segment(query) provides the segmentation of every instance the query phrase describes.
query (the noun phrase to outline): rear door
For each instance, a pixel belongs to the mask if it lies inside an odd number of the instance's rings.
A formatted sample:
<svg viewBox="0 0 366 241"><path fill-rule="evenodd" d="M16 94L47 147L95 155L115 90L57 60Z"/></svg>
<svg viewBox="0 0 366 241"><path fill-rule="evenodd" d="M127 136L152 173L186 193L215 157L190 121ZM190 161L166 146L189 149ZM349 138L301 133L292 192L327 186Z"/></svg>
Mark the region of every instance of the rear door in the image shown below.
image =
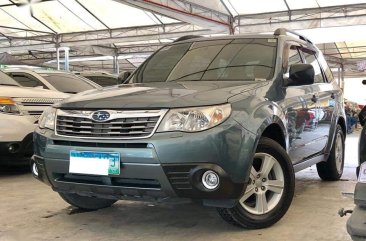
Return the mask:
<svg viewBox="0 0 366 241"><path fill-rule="evenodd" d="M309 112L312 116L311 121L305 126L305 130L311 132L313 137L313 141L308 148L313 152L319 153L322 152L327 144L330 132L331 125L334 117L333 113L335 104L335 99L338 94L333 87L332 83L328 83L325 73L322 67L320 65L316 53L307 49L300 49L303 55L306 63L311 64L314 68L315 73L315 77L313 86L317 100L318 104L315 109L310 109ZM332 76L328 67L328 72L329 78Z"/></svg>

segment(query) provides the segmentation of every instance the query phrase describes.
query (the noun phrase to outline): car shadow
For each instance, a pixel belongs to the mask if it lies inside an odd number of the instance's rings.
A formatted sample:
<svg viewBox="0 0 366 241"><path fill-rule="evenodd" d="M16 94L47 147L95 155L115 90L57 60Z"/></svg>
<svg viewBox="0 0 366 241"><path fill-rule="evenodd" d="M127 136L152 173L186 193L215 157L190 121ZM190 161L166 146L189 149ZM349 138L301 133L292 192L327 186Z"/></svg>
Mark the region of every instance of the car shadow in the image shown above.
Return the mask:
<svg viewBox="0 0 366 241"><path fill-rule="evenodd" d="M29 166L27 165L23 165L25 166L0 166L0 177L11 176L25 174L31 173L31 170Z"/></svg>

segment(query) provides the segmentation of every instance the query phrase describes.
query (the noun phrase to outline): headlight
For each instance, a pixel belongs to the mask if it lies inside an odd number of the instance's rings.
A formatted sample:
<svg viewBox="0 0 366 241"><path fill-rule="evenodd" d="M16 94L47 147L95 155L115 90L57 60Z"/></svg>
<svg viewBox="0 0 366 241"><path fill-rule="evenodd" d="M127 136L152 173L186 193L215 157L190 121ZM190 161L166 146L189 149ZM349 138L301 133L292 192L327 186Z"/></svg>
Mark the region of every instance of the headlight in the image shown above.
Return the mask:
<svg viewBox="0 0 366 241"><path fill-rule="evenodd" d="M157 132L175 131L192 132L196 132L205 130L213 127L223 122L228 118L231 113L231 104L226 104L224 105L205 107L186 108L178 109L171 109L166 115L160 124Z"/></svg>
<svg viewBox="0 0 366 241"><path fill-rule="evenodd" d="M12 98L2 97L0 97L0 113L8 114L19 115L21 114L16 104Z"/></svg>
<svg viewBox="0 0 366 241"><path fill-rule="evenodd" d="M47 108L42 114L39 119L39 128L47 128L53 130L54 130L55 121L56 113L56 109L54 108Z"/></svg>

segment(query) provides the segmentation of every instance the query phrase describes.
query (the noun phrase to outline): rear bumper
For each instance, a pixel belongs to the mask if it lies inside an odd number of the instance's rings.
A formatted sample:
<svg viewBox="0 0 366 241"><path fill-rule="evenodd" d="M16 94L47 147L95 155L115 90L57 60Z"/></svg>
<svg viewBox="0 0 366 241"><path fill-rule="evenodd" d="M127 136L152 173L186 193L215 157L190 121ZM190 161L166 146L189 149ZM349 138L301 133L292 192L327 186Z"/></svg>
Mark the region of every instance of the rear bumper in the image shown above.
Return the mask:
<svg viewBox="0 0 366 241"><path fill-rule="evenodd" d="M55 136L53 132L37 129L34 135L35 145L35 155L33 159L38 169L38 179L52 186L55 191L62 192L77 193L81 195L123 199L130 197L153 198L185 198L202 200L205 205L229 207L233 206L245 187L251 164L255 138L248 132L235 122L231 123L200 133L166 133L156 134L149 139L129 141L82 140ZM77 175L69 173L69 150L88 151L119 152L121 156L121 173L117 176L105 176ZM201 183L202 175L207 170L214 170L220 176L220 184L218 188L212 191L205 189Z"/></svg>
<svg viewBox="0 0 366 241"><path fill-rule="evenodd" d="M34 134L30 133L29 134L25 136L23 140L19 141L1 142L0 143L0 164L3 165L24 165L29 164L29 162L33 153L33 135Z"/></svg>

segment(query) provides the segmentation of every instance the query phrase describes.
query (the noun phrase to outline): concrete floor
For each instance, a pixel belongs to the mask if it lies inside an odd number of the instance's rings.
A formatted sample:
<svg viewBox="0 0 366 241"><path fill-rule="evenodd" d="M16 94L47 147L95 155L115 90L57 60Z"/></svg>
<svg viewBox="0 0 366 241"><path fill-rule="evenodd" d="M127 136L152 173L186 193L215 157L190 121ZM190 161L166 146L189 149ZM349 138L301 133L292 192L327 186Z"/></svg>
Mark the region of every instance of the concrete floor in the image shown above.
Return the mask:
<svg viewBox="0 0 366 241"><path fill-rule="evenodd" d="M359 130L347 137L345 170L341 181L335 182L321 182L314 166L296 174L296 193L292 204L285 217L272 227L261 230L244 230L230 225L221 220L214 208L206 208L195 204L175 205L161 204L155 205L142 202L120 201L110 208L93 212L87 212L81 213L72 208L47 186L32 178L31 174L24 170L0 168L0 241L27 240L79 240L190 240L232 240L267 240L276 241L295 240L344 241L351 240L346 231L346 224L347 218L341 218L336 214L341 207L353 208L353 199L342 196L341 192L353 192L355 183L355 168L357 164L357 150Z"/></svg>

